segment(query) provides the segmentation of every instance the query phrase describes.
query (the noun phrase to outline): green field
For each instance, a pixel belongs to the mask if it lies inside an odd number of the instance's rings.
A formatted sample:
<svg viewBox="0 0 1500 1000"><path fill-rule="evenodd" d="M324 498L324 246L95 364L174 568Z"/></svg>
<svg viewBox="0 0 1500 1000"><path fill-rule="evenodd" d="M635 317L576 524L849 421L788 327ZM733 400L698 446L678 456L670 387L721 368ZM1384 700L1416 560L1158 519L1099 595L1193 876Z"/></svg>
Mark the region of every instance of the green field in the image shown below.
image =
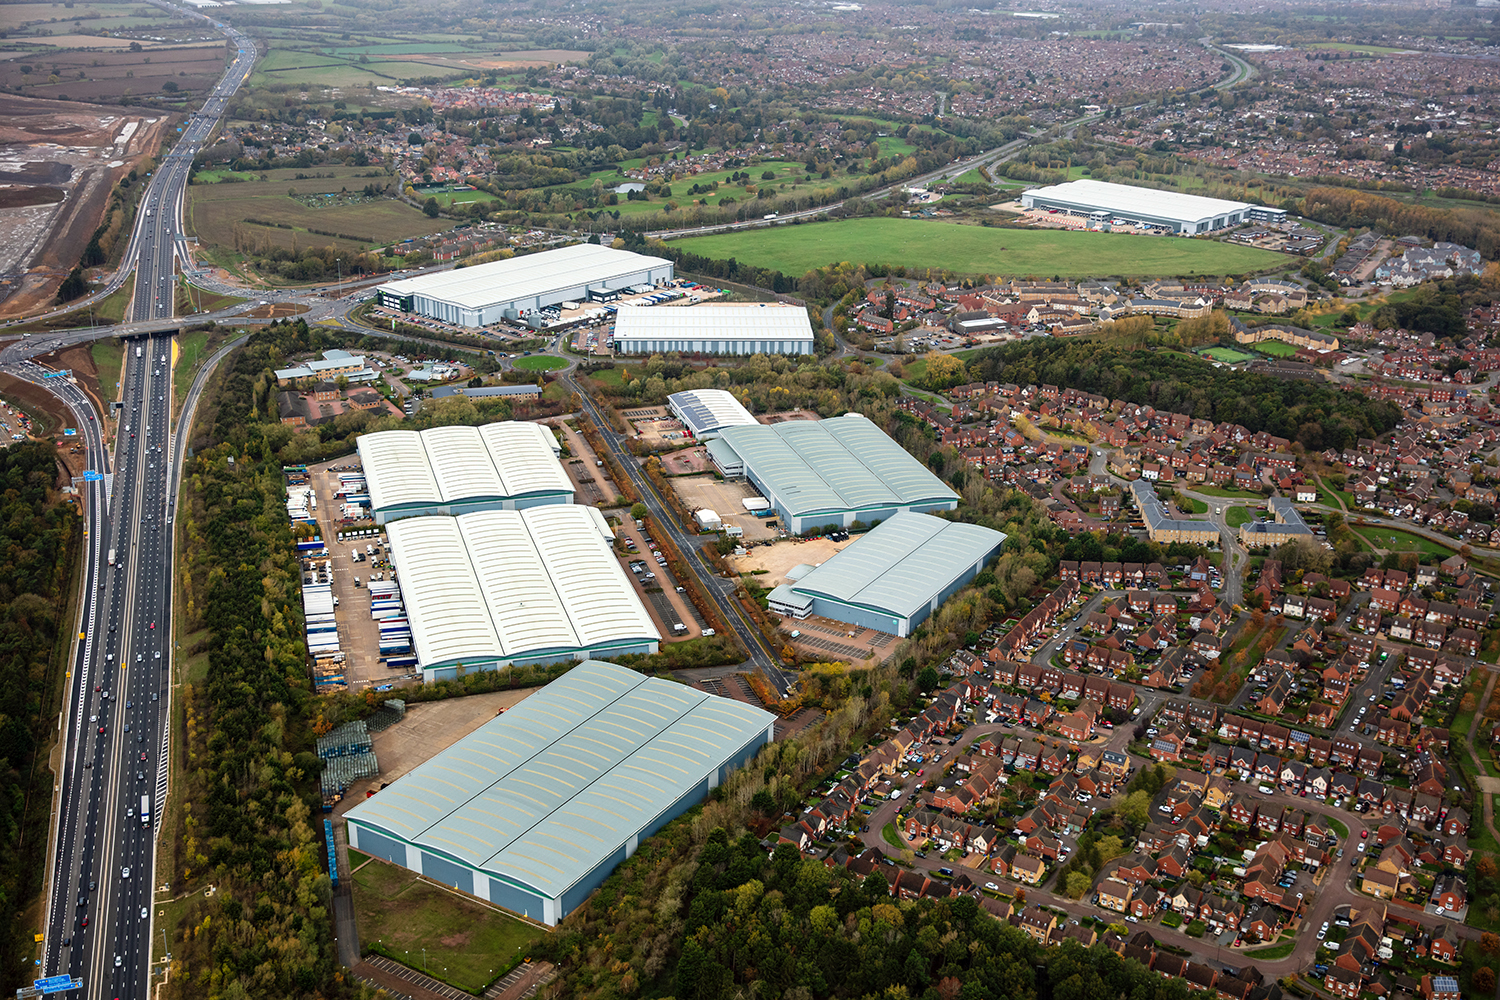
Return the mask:
<svg viewBox="0 0 1500 1000"><path fill-rule="evenodd" d="M1361 526L1352 528L1356 534L1365 539L1373 548L1396 552L1413 552L1430 554L1442 559L1449 557L1456 551L1460 543L1456 541L1447 546L1425 537L1409 532L1384 526Z"/></svg>
<svg viewBox="0 0 1500 1000"><path fill-rule="evenodd" d="M1254 345L1254 350L1276 357L1286 357L1294 355L1298 349L1293 345L1274 340L1264 340Z"/></svg>
<svg viewBox="0 0 1500 1000"><path fill-rule="evenodd" d="M546 355L533 355L512 359L512 368L530 371L543 371L560 369L566 367L568 362L562 358Z"/></svg>
<svg viewBox="0 0 1500 1000"><path fill-rule="evenodd" d="M840 262L902 264L909 268L940 268L968 274L1081 277L1251 273L1283 264L1283 256L1268 251L1201 240L1048 230L1040 231L961 226L927 221L876 218L760 229L683 240L680 244L687 251L721 259L731 258L799 276L814 268Z"/></svg>
<svg viewBox="0 0 1500 1000"><path fill-rule="evenodd" d="M1237 364L1246 362L1255 359L1253 355L1229 348L1214 347L1205 349L1202 353L1218 361L1230 364Z"/></svg>
<svg viewBox="0 0 1500 1000"><path fill-rule="evenodd" d="M1407 52L1412 50L1384 46L1337 42L1313 43L1309 48L1320 50L1331 50L1372 55L1386 55Z"/></svg>
<svg viewBox="0 0 1500 1000"><path fill-rule="evenodd" d="M342 250L359 250L411 237L427 235L452 226L452 222L432 219L406 203L383 197L328 207L312 207L299 198L311 195L361 191L370 181L368 168L338 168L322 170L339 176L320 178L281 178L243 183L194 185L189 188L188 225L205 243L234 248L236 225L244 237L253 240L266 239L280 247L336 246ZM308 231L315 228L354 238L338 238ZM381 185L392 180L386 177L376 179Z"/></svg>
<svg viewBox="0 0 1500 1000"><path fill-rule="evenodd" d="M353 877L355 907L362 945L386 953L402 963L477 994L529 954L531 947L546 936L544 931L464 897L420 880L416 874L378 860L363 866Z"/></svg>
<svg viewBox="0 0 1500 1000"><path fill-rule="evenodd" d="M1226 524L1231 527L1238 527L1252 520L1253 515L1249 508L1242 506L1229 507L1225 514Z"/></svg>

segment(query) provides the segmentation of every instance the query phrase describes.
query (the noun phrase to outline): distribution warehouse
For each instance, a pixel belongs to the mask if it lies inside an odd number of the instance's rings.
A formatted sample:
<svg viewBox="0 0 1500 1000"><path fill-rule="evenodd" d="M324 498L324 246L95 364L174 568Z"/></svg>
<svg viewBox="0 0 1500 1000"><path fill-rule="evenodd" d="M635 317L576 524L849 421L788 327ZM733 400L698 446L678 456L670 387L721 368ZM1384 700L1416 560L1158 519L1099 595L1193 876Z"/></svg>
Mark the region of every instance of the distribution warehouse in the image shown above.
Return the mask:
<svg viewBox="0 0 1500 1000"><path fill-rule="evenodd" d="M576 908L646 838L697 803L772 739L775 716L762 710L600 661L582 664L347 812L349 846L551 926Z"/></svg>
<svg viewBox="0 0 1500 1000"><path fill-rule="evenodd" d="M532 422L504 421L476 427L446 426L420 432L392 430L360 436L357 444L377 525L400 518L434 514L454 515L479 510L518 509L548 504L572 504L574 488L559 461L560 445L547 428Z"/></svg>
<svg viewBox="0 0 1500 1000"><path fill-rule="evenodd" d="M1286 211L1241 202L1083 179L1056 185L1037 188L1024 192L1020 198L1024 209L1056 210L1105 222L1121 219L1131 223L1163 228L1173 233L1192 235L1233 227L1246 222L1280 222L1286 219Z"/></svg>
<svg viewBox="0 0 1500 1000"><path fill-rule="evenodd" d="M697 440L706 440L718 436L725 427L754 425L758 422L729 391L719 389L683 390L668 396L667 401L670 411Z"/></svg>
<svg viewBox="0 0 1500 1000"><path fill-rule="evenodd" d="M617 354L638 355L672 352L729 355L778 354L798 355L815 353L814 336L806 309L801 306L753 303L666 308L623 304L616 313L613 346Z"/></svg>
<svg viewBox="0 0 1500 1000"><path fill-rule="evenodd" d="M452 517L407 517L387 525L391 551L419 665L426 681L452 678L466 672L564 660L657 652L661 636L612 550L613 533L598 509L579 505L552 505L520 510L489 510Z"/></svg>
<svg viewBox="0 0 1500 1000"><path fill-rule="evenodd" d="M769 595L769 609L775 613L800 620L815 615L905 637L951 595L970 582L999 551L1007 536L1003 533L976 525L948 521L928 514L901 511L798 580L776 587Z"/></svg>
<svg viewBox="0 0 1500 1000"><path fill-rule="evenodd" d="M869 420L856 412L821 421L789 421L773 425L729 426L707 444L709 458L727 479L747 478L782 518L784 527L795 535L823 526L851 527L856 520L868 524L889 518L901 510L931 511L956 509L957 494Z"/></svg>
<svg viewBox="0 0 1500 1000"><path fill-rule="evenodd" d="M416 276L384 284L377 289L380 305L462 326L475 327L522 318L535 311L570 301L613 298L619 291L636 286L649 286L673 280L672 261L597 245L579 244L470 267Z"/></svg>

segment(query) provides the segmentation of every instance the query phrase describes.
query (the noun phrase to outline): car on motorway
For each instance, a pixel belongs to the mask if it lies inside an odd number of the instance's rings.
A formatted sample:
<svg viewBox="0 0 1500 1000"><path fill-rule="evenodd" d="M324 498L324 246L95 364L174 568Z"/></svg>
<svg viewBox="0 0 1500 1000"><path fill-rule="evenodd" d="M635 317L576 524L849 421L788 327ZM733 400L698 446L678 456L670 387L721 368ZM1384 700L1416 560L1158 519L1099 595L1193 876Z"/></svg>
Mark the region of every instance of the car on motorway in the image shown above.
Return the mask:
<svg viewBox="0 0 1500 1000"><path fill-rule="evenodd" d="M122 868L122 878L128 879L130 876L131 868L127 866Z"/></svg>
<svg viewBox="0 0 1500 1000"><path fill-rule="evenodd" d="M141 909L141 919L143 920L148 919L149 912L148 907L144 906Z"/></svg>

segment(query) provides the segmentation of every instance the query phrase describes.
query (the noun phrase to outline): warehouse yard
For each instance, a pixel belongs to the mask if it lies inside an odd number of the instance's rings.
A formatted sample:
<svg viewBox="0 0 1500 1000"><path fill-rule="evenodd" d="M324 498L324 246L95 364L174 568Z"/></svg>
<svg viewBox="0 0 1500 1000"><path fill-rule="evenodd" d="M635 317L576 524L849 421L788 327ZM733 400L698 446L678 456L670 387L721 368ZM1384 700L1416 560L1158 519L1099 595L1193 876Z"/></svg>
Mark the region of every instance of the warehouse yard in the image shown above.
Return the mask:
<svg viewBox="0 0 1500 1000"><path fill-rule="evenodd" d="M787 572L801 564L817 566L857 540L859 536L853 536L846 541L838 542L824 538L800 540L785 540L769 546L758 546L749 550L746 556L729 558L730 566L740 574L757 574L757 584L768 589L785 582Z"/></svg>
<svg viewBox="0 0 1500 1000"><path fill-rule="evenodd" d="M356 781L333 810L340 815L366 798L366 793L402 776L477 729L500 711L518 704L538 688L523 688L408 705L404 718L391 727L373 735L372 740L380 771L377 777ZM401 691L393 691L390 697L400 697Z"/></svg>

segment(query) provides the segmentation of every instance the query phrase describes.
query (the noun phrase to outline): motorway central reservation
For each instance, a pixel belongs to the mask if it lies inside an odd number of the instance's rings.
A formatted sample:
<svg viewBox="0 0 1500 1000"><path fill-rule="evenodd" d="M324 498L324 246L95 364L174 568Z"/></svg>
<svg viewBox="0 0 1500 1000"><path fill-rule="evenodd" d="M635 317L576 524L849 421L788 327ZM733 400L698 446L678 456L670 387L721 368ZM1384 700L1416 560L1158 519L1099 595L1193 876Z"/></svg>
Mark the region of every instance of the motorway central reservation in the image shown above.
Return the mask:
<svg viewBox="0 0 1500 1000"><path fill-rule="evenodd" d="M384 306L465 327L482 327L505 320L523 320L532 314L569 301L609 301L629 289L646 289L673 280L674 268L671 261L593 244L579 244L470 267L416 276L384 284L377 289L378 302Z"/></svg>
<svg viewBox="0 0 1500 1000"><path fill-rule="evenodd" d="M766 711L602 662L587 661L347 812L350 846L550 926L572 912L645 839L697 803L772 740L775 717Z"/></svg>
<svg viewBox="0 0 1500 1000"><path fill-rule="evenodd" d="M947 520L931 515L903 511L891 517L825 562L793 582L780 585L769 593L770 611L799 620L816 615L904 637L977 575L998 552L1008 536L993 529Z"/></svg>
<svg viewBox="0 0 1500 1000"><path fill-rule="evenodd" d="M1085 179L1025 191L1020 198L1025 209L1053 210L1106 223L1115 220L1162 229L1174 234L1193 235L1231 228L1248 221L1270 223L1286 221L1286 210L1253 205L1248 203Z"/></svg>

